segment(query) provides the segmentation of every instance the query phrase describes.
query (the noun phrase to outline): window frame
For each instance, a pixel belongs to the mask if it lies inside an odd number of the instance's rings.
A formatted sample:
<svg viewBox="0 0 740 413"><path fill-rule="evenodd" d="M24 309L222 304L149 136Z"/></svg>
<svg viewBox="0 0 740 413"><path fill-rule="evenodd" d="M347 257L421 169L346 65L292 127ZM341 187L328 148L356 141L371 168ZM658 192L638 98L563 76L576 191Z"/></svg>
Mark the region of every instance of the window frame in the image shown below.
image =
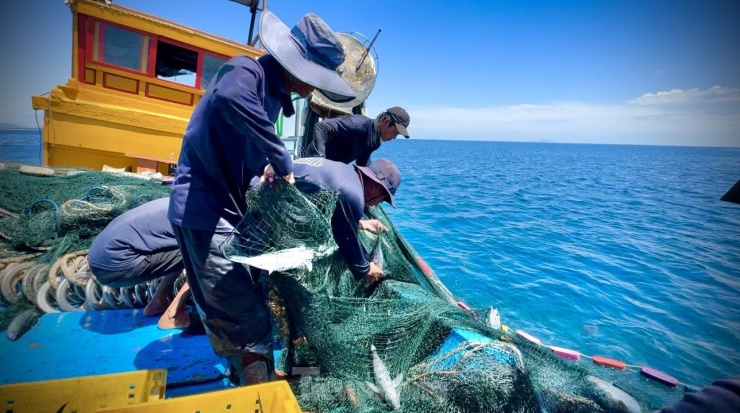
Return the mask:
<svg viewBox="0 0 740 413"><path fill-rule="evenodd" d="M85 63L92 63L100 66L123 71L136 75L200 91L206 88L201 88L204 66L205 54L225 61L231 60L231 57L175 40L170 38L94 17L81 14L78 26L78 59L80 60L78 68L78 79L84 83ZM135 70L100 60L93 59L96 46L98 56L104 56L105 50L105 26L111 26L141 35L148 38L148 52L140 54L139 66L143 59L147 59L146 71ZM193 86L169 80L165 78L156 78L156 60L158 45L160 41L192 51L197 53L196 79ZM98 22L102 28L96 39L95 26Z"/></svg>

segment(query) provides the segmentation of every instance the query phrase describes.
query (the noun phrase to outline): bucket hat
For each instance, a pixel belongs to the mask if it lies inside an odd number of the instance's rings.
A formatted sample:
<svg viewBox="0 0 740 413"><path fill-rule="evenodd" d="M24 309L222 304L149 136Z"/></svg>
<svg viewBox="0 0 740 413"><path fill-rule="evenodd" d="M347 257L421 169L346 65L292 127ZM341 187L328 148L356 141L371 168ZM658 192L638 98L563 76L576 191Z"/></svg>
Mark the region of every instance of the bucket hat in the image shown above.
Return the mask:
<svg viewBox="0 0 740 413"><path fill-rule="evenodd" d="M392 107L386 111L391 118L395 125L399 133L406 138L410 138L407 128L410 122L410 118L406 110L400 107Z"/></svg>
<svg viewBox="0 0 740 413"><path fill-rule="evenodd" d="M401 182L401 176L400 172L392 162L385 158L381 158L371 163L366 167L354 165L355 168L365 176L382 185L388 196L385 200L395 208L394 195Z"/></svg>
<svg viewBox="0 0 740 413"><path fill-rule="evenodd" d="M321 18L313 13L309 13L302 17L291 30L273 13L269 11L264 11L261 16L259 32L261 41L266 49L284 68L301 81L327 93L327 96L344 101L352 99L357 95L335 70L344 62L344 49L335 34Z"/></svg>

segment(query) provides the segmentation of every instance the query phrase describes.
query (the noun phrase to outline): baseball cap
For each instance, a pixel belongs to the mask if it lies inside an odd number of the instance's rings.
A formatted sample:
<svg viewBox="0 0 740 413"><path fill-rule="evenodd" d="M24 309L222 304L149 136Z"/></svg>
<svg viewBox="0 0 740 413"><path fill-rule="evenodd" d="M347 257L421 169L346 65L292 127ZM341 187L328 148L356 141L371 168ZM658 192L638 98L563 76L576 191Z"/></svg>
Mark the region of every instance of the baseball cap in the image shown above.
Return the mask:
<svg viewBox="0 0 740 413"><path fill-rule="evenodd" d="M399 133L406 138L410 137L408 132L406 128L407 128L410 122L410 118L406 110L400 107L392 107L386 111L389 115L394 123Z"/></svg>

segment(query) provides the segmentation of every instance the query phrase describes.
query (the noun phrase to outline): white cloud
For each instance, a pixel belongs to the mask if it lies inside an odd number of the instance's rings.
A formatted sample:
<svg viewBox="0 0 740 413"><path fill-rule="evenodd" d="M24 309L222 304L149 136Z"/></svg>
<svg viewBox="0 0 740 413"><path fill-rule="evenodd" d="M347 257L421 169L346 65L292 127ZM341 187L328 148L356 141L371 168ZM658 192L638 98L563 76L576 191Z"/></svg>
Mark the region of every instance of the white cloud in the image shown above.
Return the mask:
<svg viewBox="0 0 740 413"><path fill-rule="evenodd" d="M631 101L629 103L640 105L658 105L681 104L697 104L723 102L740 102L740 89L736 88L724 88L718 85L716 85L708 89L704 90L694 88L686 91L679 89L673 89L669 91L662 91L654 93L647 93L638 98Z"/></svg>
<svg viewBox="0 0 740 413"><path fill-rule="evenodd" d="M545 105L526 104L469 109L449 107L407 107L412 119L409 131L414 137L434 139L504 140L509 141L549 141L579 143L608 143L719 146L740 146L740 89L729 89L716 86L707 90L693 89L686 91L676 89L669 91L646 94L636 99L614 105L592 104L577 102L557 102ZM369 113L376 113L377 108L369 107Z"/></svg>

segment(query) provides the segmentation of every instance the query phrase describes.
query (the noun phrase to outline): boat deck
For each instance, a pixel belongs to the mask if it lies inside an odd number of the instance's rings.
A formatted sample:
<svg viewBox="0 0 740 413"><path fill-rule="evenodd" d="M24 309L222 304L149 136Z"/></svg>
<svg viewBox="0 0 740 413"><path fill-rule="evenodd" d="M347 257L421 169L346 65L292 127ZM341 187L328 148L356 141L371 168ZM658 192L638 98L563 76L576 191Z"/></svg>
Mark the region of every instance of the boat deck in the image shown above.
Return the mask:
<svg viewBox="0 0 740 413"><path fill-rule="evenodd" d="M141 310L110 310L104 311L57 313L43 315L36 326L15 342L9 341L4 333L0 337L0 385L115 373L146 369L167 369L167 397L200 392L205 387L213 389L224 388L228 381L225 377L226 366L221 358L215 355L206 335L187 335L177 330L160 330L157 326L158 317L143 317Z"/></svg>

